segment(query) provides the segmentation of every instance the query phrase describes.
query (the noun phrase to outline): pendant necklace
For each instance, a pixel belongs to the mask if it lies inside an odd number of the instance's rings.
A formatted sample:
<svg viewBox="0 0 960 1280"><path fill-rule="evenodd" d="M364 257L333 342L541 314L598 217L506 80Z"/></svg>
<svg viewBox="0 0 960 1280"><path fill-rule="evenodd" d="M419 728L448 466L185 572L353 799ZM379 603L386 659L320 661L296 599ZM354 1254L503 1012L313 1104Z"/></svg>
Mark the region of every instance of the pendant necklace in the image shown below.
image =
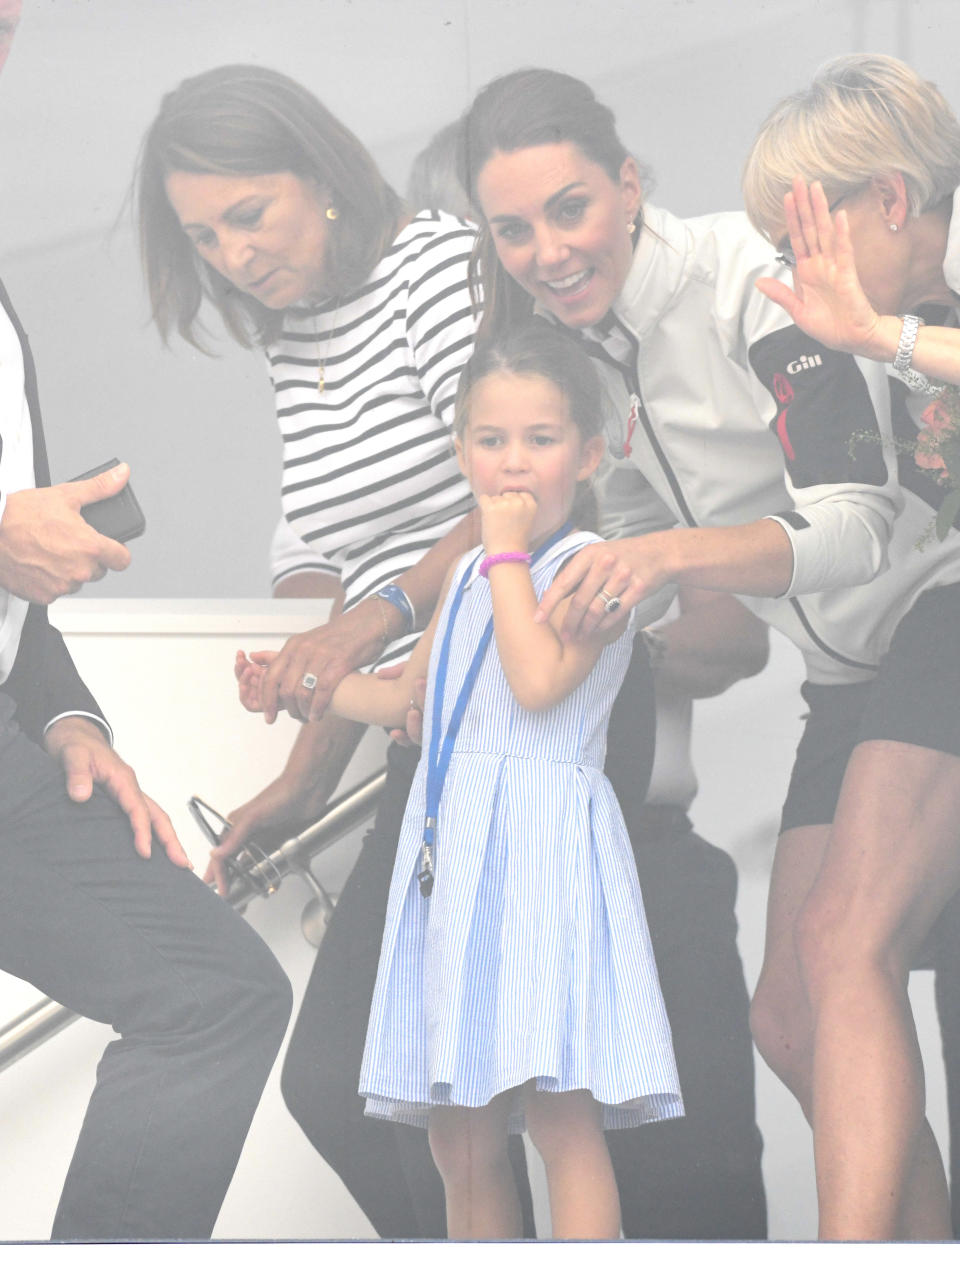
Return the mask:
<svg viewBox="0 0 960 1280"><path fill-rule="evenodd" d="M316 317L314 317L314 334L316 346L317 364L317 393L323 393L325 389L325 365L335 334L335 329L340 307L340 300L337 299L332 321L331 328L328 333L326 343L321 353L320 332Z"/></svg>

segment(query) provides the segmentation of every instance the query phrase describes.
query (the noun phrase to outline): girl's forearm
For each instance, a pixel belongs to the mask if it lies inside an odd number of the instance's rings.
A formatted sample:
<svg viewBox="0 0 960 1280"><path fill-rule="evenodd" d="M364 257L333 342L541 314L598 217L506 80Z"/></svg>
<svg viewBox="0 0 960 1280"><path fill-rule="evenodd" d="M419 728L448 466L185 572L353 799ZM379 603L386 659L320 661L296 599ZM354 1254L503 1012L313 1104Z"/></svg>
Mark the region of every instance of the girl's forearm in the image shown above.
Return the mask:
<svg viewBox="0 0 960 1280"><path fill-rule="evenodd" d="M413 687L409 663L403 672L395 679L382 679L373 674L354 672L343 678L335 689L330 705L336 715L349 720L391 728L404 727Z"/></svg>
<svg viewBox="0 0 960 1280"><path fill-rule="evenodd" d="M385 679L372 674L353 672L344 677L336 687L331 704L334 711L344 718L391 728L404 728L417 681L426 676L430 653L441 609L438 605L428 625L421 635L400 674L396 678ZM442 582L439 594L443 594L450 575L448 571L447 579Z"/></svg>
<svg viewBox="0 0 960 1280"><path fill-rule="evenodd" d="M502 668L515 698L528 710L539 710L554 704L568 692L563 677L565 653L564 645L552 627L535 622L534 617L538 602L527 565L521 562L503 562L492 567L489 571L493 609L495 638Z"/></svg>

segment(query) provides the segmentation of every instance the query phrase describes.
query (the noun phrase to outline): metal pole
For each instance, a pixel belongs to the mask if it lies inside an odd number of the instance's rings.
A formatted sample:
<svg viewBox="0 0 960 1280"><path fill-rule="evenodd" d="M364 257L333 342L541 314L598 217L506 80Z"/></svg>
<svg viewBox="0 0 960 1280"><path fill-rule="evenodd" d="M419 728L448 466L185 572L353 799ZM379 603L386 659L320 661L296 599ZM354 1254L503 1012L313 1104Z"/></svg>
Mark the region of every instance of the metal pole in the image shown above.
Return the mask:
<svg viewBox="0 0 960 1280"><path fill-rule="evenodd" d="M257 896L271 896L278 886L278 881L293 873L309 870L311 861L332 844L369 818L377 806L385 784L386 772L382 771L367 778L335 801L316 822L269 853L258 863L248 866L243 878L235 878L229 885L226 900L240 911Z"/></svg>
<svg viewBox="0 0 960 1280"><path fill-rule="evenodd" d="M226 901L240 911L257 896L270 896L284 877L309 871L312 859L370 817L376 807L384 787L385 771L364 780L333 803L318 821L268 854L263 861L269 863L269 869L256 863L243 879L234 879L230 884ZM4 1070L78 1019L79 1015L50 999L45 999L31 1007L0 1029L0 1071Z"/></svg>
<svg viewBox="0 0 960 1280"><path fill-rule="evenodd" d="M7 1068L80 1017L79 1015L48 998L29 1008L0 1030L0 1070Z"/></svg>

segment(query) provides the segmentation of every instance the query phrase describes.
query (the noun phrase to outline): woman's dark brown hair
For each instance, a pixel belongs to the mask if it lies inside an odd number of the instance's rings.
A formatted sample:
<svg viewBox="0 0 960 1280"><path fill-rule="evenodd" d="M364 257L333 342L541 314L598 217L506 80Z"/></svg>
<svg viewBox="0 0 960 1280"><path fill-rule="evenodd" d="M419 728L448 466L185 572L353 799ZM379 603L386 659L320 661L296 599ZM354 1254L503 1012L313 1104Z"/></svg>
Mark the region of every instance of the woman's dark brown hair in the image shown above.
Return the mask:
<svg viewBox="0 0 960 1280"><path fill-rule="evenodd" d="M598 101L589 86L575 77L553 70L532 68L512 72L493 81L480 91L463 119L462 183L474 208L480 209L475 183L486 162L498 151L508 153L545 144L572 143L590 160L602 167L613 181L619 182L622 166L630 155L618 136L613 112ZM482 281L484 304L483 331L497 331L532 314L532 300L500 265L490 232L481 217L481 232L471 269L471 286L477 302ZM635 219L639 229L643 214Z"/></svg>
<svg viewBox="0 0 960 1280"><path fill-rule="evenodd" d="M155 322L166 342L172 329L200 349L198 314L205 296L216 305L230 334L245 347L267 342L279 332L281 316L233 286L199 258L167 198L165 182L171 172L228 175L257 175L286 172L316 183L340 214L330 225L326 284L329 297L344 297L363 283L395 237L403 205L359 140L299 83L273 70L251 65L232 65L216 68L187 80L166 96L142 146L135 183L142 258Z"/></svg>

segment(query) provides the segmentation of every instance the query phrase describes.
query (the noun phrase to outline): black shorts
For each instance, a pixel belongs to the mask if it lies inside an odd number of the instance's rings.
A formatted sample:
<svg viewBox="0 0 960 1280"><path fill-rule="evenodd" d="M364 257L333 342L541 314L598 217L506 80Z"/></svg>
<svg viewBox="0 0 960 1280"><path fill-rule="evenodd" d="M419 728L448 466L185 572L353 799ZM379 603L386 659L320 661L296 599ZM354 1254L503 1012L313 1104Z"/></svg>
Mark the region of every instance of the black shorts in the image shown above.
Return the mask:
<svg viewBox="0 0 960 1280"><path fill-rule="evenodd" d="M917 745L960 756L960 583L924 592L898 625L875 679L851 685L829 686L804 683L801 692L811 710L798 748L781 822L781 831L802 826L831 824L849 757L857 743L872 740L891 740Z"/></svg>

